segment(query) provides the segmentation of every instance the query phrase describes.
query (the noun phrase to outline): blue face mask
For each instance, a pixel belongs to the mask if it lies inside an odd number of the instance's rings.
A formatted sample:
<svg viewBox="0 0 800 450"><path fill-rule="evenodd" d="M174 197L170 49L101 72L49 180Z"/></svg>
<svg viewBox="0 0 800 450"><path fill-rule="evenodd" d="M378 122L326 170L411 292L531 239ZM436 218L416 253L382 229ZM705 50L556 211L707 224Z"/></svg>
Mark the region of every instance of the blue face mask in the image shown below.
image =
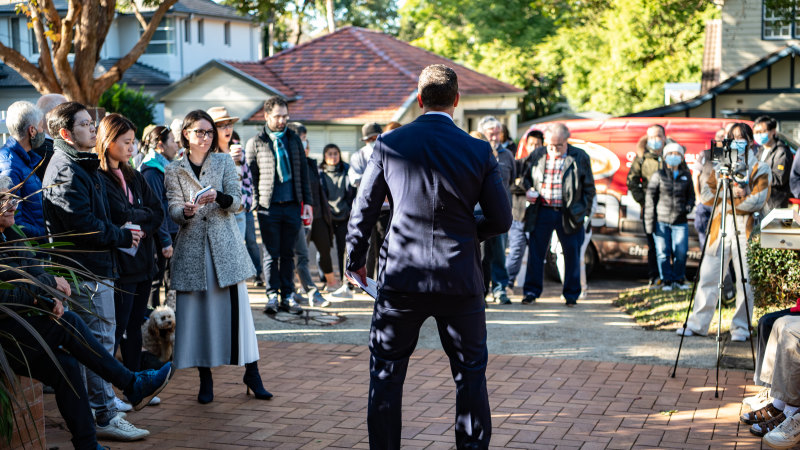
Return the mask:
<svg viewBox="0 0 800 450"><path fill-rule="evenodd" d="M738 139L740 140L734 140L731 144L731 148L735 149L739 154L744 154L747 148L747 144L748 144L746 140Z"/></svg>
<svg viewBox="0 0 800 450"><path fill-rule="evenodd" d="M762 146L766 144L769 140L770 139L769 134L765 133L758 133L754 135L755 142Z"/></svg>
<svg viewBox="0 0 800 450"><path fill-rule="evenodd" d="M679 154L669 154L664 158L667 165L671 167L676 167L681 164L682 158Z"/></svg>
<svg viewBox="0 0 800 450"><path fill-rule="evenodd" d="M663 142L659 139L648 139L647 142L647 146L651 149L656 151L661 150L663 146Z"/></svg>

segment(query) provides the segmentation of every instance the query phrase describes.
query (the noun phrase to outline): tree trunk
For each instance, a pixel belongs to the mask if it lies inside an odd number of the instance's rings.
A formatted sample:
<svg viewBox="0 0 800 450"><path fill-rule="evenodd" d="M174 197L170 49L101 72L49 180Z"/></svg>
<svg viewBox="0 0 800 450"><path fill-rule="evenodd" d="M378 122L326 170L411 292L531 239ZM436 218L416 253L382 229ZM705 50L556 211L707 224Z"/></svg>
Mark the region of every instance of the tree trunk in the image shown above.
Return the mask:
<svg viewBox="0 0 800 450"><path fill-rule="evenodd" d="M332 33L334 32L336 28L334 16L334 0L326 0L326 12L328 28L329 32Z"/></svg>

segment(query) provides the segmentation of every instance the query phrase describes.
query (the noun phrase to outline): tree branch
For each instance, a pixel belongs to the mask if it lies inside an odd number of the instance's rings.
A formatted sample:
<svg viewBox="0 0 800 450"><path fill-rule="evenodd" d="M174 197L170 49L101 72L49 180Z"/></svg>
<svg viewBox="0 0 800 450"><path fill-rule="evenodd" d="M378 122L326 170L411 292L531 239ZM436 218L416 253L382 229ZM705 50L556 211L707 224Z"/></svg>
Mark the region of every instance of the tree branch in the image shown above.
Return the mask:
<svg viewBox="0 0 800 450"><path fill-rule="evenodd" d="M82 8L81 2L74 0L69 0L67 16L60 23L61 26L59 30L60 37L58 46L55 51L54 61L55 65L55 71L61 83L65 96L71 100L85 102L81 95L79 86L68 60L68 56L73 42L75 22L76 16Z"/></svg>
<svg viewBox="0 0 800 450"><path fill-rule="evenodd" d="M40 92L58 92L58 88L51 85L45 76L37 66L27 60L25 57L15 50L6 46L0 42L0 58L7 66L16 71L25 79L29 82Z"/></svg>
<svg viewBox="0 0 800 450"><path fill-rule="evenodd" d="M136 18L139 22L143 29L147 29L147 22L140 12L138 8L138 6L135 0L133 0L130 2L133 9L134 14Z"/></svg>
<svg viewBox="0 0 800 450"><path fill-rule="evenodd" d="M47 37L44 31L44 21L45 17L42 16L37 8L31 8L31 19L33 23L34 34L36 39L39 50L39 68L42 74L48 81L48 92L60 92L61 90L56 76L53 67L52 57Z"/></svg>

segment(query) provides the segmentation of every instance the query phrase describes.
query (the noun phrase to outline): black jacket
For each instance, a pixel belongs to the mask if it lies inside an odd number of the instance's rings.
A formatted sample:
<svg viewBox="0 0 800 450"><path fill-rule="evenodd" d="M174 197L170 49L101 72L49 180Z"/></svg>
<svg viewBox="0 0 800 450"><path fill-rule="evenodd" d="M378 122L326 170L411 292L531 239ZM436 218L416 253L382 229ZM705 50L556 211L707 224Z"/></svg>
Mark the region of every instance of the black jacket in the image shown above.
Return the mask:
<svg viewBox="0 0 800 450"><path fill-rule="evenodd" d="M116 249L119 266L119 283L135 283L153 278L155 272L155 253L156 249L155 238L164 218L164 212L161 205L160 199L156 197L141 173L133 170L134 178L126 184L133 196L133 205L128 201L127 194L119 184L114 174L105 171L101 171L102 176L108 196L112 224L122 226L127 222L141 226L145 236L140 242L136 254L132 256Z"/></svg>
<svg viewBox="0 0 800 450"><path fill-rule="evenodd" d="M40 180L43 180L46 169L54 152L54 148L53 139L49 137L46 137L44 143L40 146L31 150L35 153L42 159L41 163L37 167L35 171Z"/></svg>
<svg viewBox="0 0 800 450"><path fill-rule="evenodd" d="M667 168L663 168L652 174L648 183L645 200L644 215L645 230L648 234L654 232L656 221L674 225L687 223L687 215L695 205L695 194L691 174L689 170L681 166L677 178L673 176L672 171Z"/></svg>
<svg viewBox="0 0 800 450"><path fill-rule="evenodd" d="M591 167L591 160L586 152L569 144L562 170L562 225L567 234L573 234L583 228L585 217L590 216L596 190ZM525 172L523 179L523 187L526 191L531 188L540 193L544 177L547 151L545 147L538 147L530 156L530 169ZM525 231L530 232L534 231L540 200L527 206L525 217Z"/></svg>
<svg viewBox="0 0 800 450"><path fill-rule="evenodd" d="M173 244L172 237L178 233L179 227L167 213L168 209L168 203L164 181L165 177L164 173L156 168L143 164L139 170L150 188L152 194L161 200L161 206L165 217L158 231L158 239L155 246L159 249L167 248Z"/></svg>
<svg viewBox="0 0 800 450"><path fill-rule="evenodd" d="M72 258L100 279L116 279L119 275L114 249L118 247L132 247L132 233L128 230L124 230L112 223L105 185L98 171L99 161L96 154L87 152L79 152L63 140L57 138L54 143L55 151L46 171L44 180L43 207L46 226L50 234L69 233L69 236L53 238L57 241L73 243L65 250L79 250L65 253L63 258L53 257L66 266L75 266L68 258Z"/></svg>
<svg viewBox="0 0 800 450"><path fill-rule="evenodd" d="M29 306L34 306L35 299L40 298L48 299L53 297L52 293L40 286L27 282L31 278L35 278L40 283L54 289L56 285L54 276L45 272L40 261L29 259L31 253L27 247L5 243L5 239L0 232L0 260L2 260L2 269L0 269L0 280L9 283L15 287L7 289L0 289L0 303L11 303ZM35 306L47 310L51 309L46 304L40 303ZM14 270L24 270L30 278L20 274Z"/></svg>
<svg viewBox="0 0 800 450"><path fill-rule="evenodd" d="M788 147L781 142L779 142L767 155L764 161L771 168L771 186L770 193L762 212L765 215L775 208L784 208L788 207L788 200L791 196L790 181L791 169L793 162L793 156ZM762 161L763 154L765 147L761 146L756 156L759 161Z"/></svg>

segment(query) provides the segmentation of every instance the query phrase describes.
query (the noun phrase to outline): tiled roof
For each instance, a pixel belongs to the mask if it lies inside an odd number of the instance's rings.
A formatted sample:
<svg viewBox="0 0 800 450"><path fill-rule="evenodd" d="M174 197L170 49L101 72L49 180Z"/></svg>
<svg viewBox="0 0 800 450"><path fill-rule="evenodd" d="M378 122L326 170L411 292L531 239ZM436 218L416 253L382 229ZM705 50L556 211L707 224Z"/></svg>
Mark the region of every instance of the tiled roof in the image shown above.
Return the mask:
<svg viewBox="0 0 800 450"><path fill-rule="evenodd" d="M236 10L229 6L222 5L210 0L179 0L170 10L170 12L183 13L191 13L199 15L240 20L250 20L250 18L238 14Z"/></svg>
<svg viewBox="0 0 800 450"><path fill-rule="evenodd" d="M701 92L705 92L720 82L721 54L722 37L721 35L722 23L719 18L714 20L709 20L706 24L704 49L702 67Z"/></svg>
<svg viewBox="0 0 800 450"><path fill-rule="evenodd" d="M145 86L145 88L168 86L171 82L167 74L159 70L140 63L134 63L134 65L124 72L120 83L127 83L128 87L133 89L137 89L141 86ZM16 88L33 87L19 73L4 64L0 64L0 88ZM103 59L97 64L104 70L108 70L111 66L119 60L116 59Z"/></svg>
<svg viewBox="0 0 800 450"><path fill-rule="evenodd" d="M522 94L522 90L457 64L450 60L401 41L383 33L356 27L346 27L337 31L292 48L256 63L226 62L239 70L276 88L290 97L294 95L298 98L290 103L290 113L293 119L310 122L362 123L372 121L383 123L390 121L415 92L420 71L428 65L439 63L453 67L458 74L461 95L473 95ZM257 111L249 120L263 122L263 111Z"/></svg>

